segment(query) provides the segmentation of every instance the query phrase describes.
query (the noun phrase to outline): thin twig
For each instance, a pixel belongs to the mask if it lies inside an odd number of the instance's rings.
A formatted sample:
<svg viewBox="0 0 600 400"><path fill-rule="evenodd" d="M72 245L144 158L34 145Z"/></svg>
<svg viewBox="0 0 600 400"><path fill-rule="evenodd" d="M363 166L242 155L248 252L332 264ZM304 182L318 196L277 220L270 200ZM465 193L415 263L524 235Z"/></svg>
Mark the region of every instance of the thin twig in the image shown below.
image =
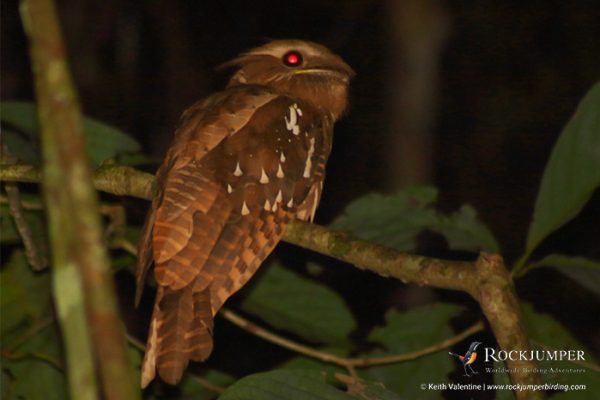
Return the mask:
<svg viewBox="0 0 600 400"><path fill-rule="evenodd" d="M137 256L137 248L134 244L127 240L123 238L117 237L111 241L111 247L114 248L123 250L128 253L134 256Z"/></svg>
<svg viewBox="0 0 600 400"><path fill-rule="evenodd" d="M43 210L44 208L41 202L31 201L21 199L21 207L25 210ZM0 204L9 204L9 201L7 196L0 195Z"/></svg>
<svg viewBox="0 0 600 400"><path fill-rule="evenodd" d="M358 375L354 366L350 365L349 364L346 368L351 376L357 378L358 378Z"/></svg>
<svg viewBox="0 0 600 400"><path fill-rule="evenodd" d="M13 350L15 349L43 330L51 325L55 320L54 315L49 316L40 320L35 323L24 333L19 336L16 340L5 347L6 350Z"/></svg>
<svg viewBox="0 0 600 400"><path fill-rule="evenodd" d="M364 367L374 365L379 365L410 361L442 350L450 347L460 342L474 334L483 331L485 327L483 321L479 321L454 336L432 345L416 351L406 353L387 356L367 358L357 358L351 359L353 365Z"/></svg>
<svg viewBox="0 0 600 400"><path fill-rule="evenodd" d="M23 208L19 190L16 184L12 183L7 183L5 186L10 213L12 215L15 225L23 243L25 250L25 254L28 262L35 271L40 271L48 267L48 262L39 252L36 245L30 228L23 214Z"/></svg>
<svg viewBox="0 0 600 400"><path fill-rule="evenodd" d="M125 210L123 206L119 204L108 204L104 203L99 205L99 212L109 218L117 218L119 223L121 223L124 217ZM38 201L25 200L21 199L21 205L23 209L28 210L44 210L44 207L42 203ZM0 204L9 204L9 200L7 196L0 195Z"/></svg>
<svg viewBox="0 0 600 400"><path fill-rule="evenodd" d="M368 357L352 358L344 357L309 347L280 336L263 328L228 309L222 309L219 314L235 325L254 335L292 351L317 359L324 362L333 363L343 367L365 367L403 362L408 361L443 350L456 344L468 337L484 329L484 325L482 321L477 322L457 335L440 342L416 351L405 353L379 357Z"/></svg>
<svg viewBox="0 0 600 400"><path fill-rule="evenodd" d="M119 204L99 204L99 212L103 215L108 217L109 221L109 226L105 231L105 238L108 242L109 247L124 250L134 256L137 254L137 249L135 245L122 237L124 230L126 216L124 207ZM43 204L38 201L30 201L21 199L21 205L23 210L43 210L44 208ZM0 195L0 204L8 204L9 200L7 196ZM114 236L114 239L108 240L110 236Z"/></svg>
<svg viewBox="0 0 600 400"><path fill-rule="evenodd" d="M219 394L223 393L226 389L213 383L209 380L205 378L191 372L187 370L186 374L196 381L202 386L208 390L215 393ZM139 350L141 351L145 351L146 347L143 342L142 342L130 334L131 333L126 332L126 336L129 343Z"/></svg>
<svg viewBox="0 0 600 400"><path fill-rule="evenodd" d="M2 358L5 358L9 360L21 360L29 358L34 358L46 362L50 364L62 372L64 368L61 361L56 357L52 355L46 353L38 352L27 352L6 350L2 350L1 353Z"/></svg>
<svg viewBox="0 0 600 400"><path fill-rule="evenodd" d="M126 212L124 206L119 204L112 205L102 204L99 208L100 213L108 217L109 221L106 228L104 232L104 238L107 243L110 237L114 236L117 237L121 237L125 234L126 222Z"/></svg>

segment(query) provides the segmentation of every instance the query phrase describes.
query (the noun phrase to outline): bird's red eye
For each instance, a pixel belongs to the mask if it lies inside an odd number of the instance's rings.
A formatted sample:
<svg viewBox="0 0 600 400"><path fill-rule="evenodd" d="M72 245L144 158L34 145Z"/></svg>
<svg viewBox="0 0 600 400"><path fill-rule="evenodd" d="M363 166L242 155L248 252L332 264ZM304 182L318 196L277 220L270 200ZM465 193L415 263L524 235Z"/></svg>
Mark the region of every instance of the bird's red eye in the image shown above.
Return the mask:
<svg viewBox="0 0 600 400"><path fill-rule="evenodd" d="M295 67L301 64L302 62L302 54L297 51L292 50L292 51L287 52L283 57L283 61L285 65L291 67Z"/></svg>

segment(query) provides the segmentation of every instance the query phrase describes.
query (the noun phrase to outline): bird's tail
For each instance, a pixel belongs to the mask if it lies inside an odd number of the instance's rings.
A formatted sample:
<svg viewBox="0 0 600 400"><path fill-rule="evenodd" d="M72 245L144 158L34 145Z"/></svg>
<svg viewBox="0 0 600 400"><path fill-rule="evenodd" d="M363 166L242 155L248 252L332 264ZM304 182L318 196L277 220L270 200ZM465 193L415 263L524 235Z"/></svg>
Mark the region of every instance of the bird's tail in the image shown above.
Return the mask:
<svg viewBox="0 0 600 400"><path fill-rule="evenodd" d="M458 354L452 352L448 352L449 355L454 356L458 358L462 357Z"/></svg>
<svg viewBox="0 0 600 400"><path fill-rule="evenodd" d="M213 347L212 333L213 327L213 319L210 302L210 294L209 287L199 292L193 292L192 287L188 286L180 290L173 290L166 287L159 287L155 304L147 342L146 351L142 367L141 384L143 389L154 379L157 369L161 378L166 382L173 385L179 382L190 360L197 361L204 361L210 354Z"/></svg>

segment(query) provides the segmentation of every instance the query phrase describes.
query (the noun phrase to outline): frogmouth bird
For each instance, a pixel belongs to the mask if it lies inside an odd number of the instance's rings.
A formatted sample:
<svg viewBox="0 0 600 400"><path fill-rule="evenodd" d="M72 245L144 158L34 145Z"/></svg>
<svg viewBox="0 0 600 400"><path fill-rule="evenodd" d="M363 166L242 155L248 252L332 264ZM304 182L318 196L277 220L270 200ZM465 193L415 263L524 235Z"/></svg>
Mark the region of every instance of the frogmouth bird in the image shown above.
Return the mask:
<svg viewBox="0 0 600 400"><path fill-rule="evenodd" d="M326 163L332 147L333 124L347 109L349 80L355 73L342 59L321 45L300 40L277 40L246 52L224 65L237 68L226 88L193 105L183 113L172 144L157 174L158 191L147 217L138 248L136 305L140 299L147 273L152 265L158 286L142 369L141 386L146 387L158 374L166 383L177 384L190 360L204 361L213 349L213 318L228 298L245 285L280 240L286 227L293 218L312 221L322 193Z"/></svg>

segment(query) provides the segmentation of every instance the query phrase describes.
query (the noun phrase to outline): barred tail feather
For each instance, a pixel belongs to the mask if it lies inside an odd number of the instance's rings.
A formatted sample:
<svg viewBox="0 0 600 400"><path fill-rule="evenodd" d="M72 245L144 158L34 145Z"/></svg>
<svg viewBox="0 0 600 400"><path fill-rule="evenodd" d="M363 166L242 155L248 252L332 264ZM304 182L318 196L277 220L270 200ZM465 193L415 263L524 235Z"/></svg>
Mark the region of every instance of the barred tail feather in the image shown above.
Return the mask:
<svg viewBox="0 0 600 400"><path fill-rule="evenodd" d="M193 293L192 288L188 287L181 290L174 290L164 287L159 287L153 313L142 370L141 387L145 387L154 379L157 370L160 377L169 384L174 385L179 382L190 360L203 361L208 357L212 350L212 315L210 311L210 299L208 289L201 292Z"/></svg>
<svg viewBox="0 0 600 400"><path fill-rule="evenodd" d="M190 331L187 335L188 350L190 355L190 359L194 361L203 361L207 359L211 353L213 348L213 340L212 336L213 330L213 316L211 310L210 288L208 288L202 291L194 293L193 297L194 305L194 320Z"/></svg>

